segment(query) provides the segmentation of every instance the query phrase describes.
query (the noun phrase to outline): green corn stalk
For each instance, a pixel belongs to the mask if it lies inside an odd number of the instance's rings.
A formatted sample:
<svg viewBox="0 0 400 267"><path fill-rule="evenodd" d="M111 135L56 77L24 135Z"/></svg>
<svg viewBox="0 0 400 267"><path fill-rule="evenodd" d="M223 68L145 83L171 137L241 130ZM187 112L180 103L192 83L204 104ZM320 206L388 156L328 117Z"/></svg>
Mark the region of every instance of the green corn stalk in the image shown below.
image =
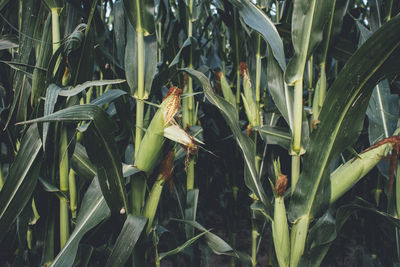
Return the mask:
<svg viewBox="0 0 400 267"><path fill-rule="evenodd" d="M60 178L60 191L67 195L68 195L69 183L69 167L68 152L68 148L67 129L63 126L61 127L60 146L60 155L59 153L60 161L59 166L60 174L59 172ZM64 198L60 198L60 245L62 249L68 239L69 235L69 219L68 200Z"/></svg>
<svg viewBox="0 0 400 267"><path fill-rule="evenodd" d="M69 179L68 175L69 171L68 146L67 134L67 130L65 127L61 127L60 144L60 155L59 153L60 160L59 165L60 173L59 171L60 183L60 191L67 195L68 195L69 183ZM56 51L60 46L60 33L59 16L62 9L62 2L60 1L56 2L48 0L50 1L45 1L51 10L52 18L52 32L53 54L54 55ZM60 198L60 247L62 248L68 240L69 236L69 221L68 200L64 198ZM55 73L61 59L59 57L55 68L53 69Z"/></svg>
<svg viewBox="0 0 400 267"><path fill-rule="evenodd" d="M70 205L71 215L73 219L76 219L77 215L77 197L76 178L76 174L74 170L70 168L69 173L69 189L70 201Z"/></svg>
<svg viewBox="0 0 400 267"><path fill-rule="evenodd" d="M193 81L190 76L186 76L187 78L187 83L184 88L184 93L188 95L183 101L182 106L182 111L183 127L186 128L193 126L196 122L196 116L194 99L193 94ZM186 168L187 174L187 191L194 189L195 177L195 159L193 156L189 161ZM194 2L193 0L189 0L188 12L187 17L187 25L188 33L187 31L188 38L193 37L193 12ZM189 59L189 68L193 68L193 46L190 46Z"/></svg>

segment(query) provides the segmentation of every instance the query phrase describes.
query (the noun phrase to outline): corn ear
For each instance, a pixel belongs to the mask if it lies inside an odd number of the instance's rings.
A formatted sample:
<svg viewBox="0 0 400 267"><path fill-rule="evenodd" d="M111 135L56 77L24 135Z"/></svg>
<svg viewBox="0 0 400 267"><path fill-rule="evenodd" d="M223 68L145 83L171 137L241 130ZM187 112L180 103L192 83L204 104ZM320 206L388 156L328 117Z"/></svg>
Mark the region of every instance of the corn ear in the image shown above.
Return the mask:
<svg viewBox="0 0 400 267"><path fill-rule="evenodd" d="M274 217L272 223L272 233L276 256L280 267L289 266L290 256L290 246L289 229L283 195L286 191L287 187L287 176L281 173L280 160L279 158L273 161L273 164L276 178L275 187L270 179L271 186L273 190L275 200L274 205Z"/></svg>
<svg viewBox="0 0 400 267"><path fill-rule="evenodd" d="M146 233L149 234L151 229L152 224L156 213L163 187L166 182L170 181L172 174L174 165L173 164L175 155L173 148L167 155L163 161L161 165L160 173L152 188L147 200L143 213L144 216L149 219L147 226Z"/></svg>
<svg viewBox="0 0 400 267"><path fill-rule="evenodd" d="M289 266L290 254L290 247L289 230L286 213L286 210L283 197L279 196L275 198L274 211L274 219L272 223L272 233L276 256L280 267Z"/></svg>
<svg viewBox="0 0 400 267"><path fill-rule="evenodd" d="M331 194L330 203L333 203L340 197L350 189L363 177L374 167L378 164L380 160L387 156L390 151L392 150L393 146L391 143L386 143L360 155L359 158L355 158L350 160L346 163L337 168L331 175L330 179L331 181Z"/></svg>
<svg viewBox="0 0 400 267"><path fill-rule="evenodd" d="M169 126L172 121L174 116L179 108L179 105L178 105L182 91L176 87L172 87L166 97L163 101L158 110L151 121L149 126L141 142L135 161L135 166L149 175L154 168L161 151L164 140L164 128Z"/></svg>
<svg viewBox="0 0 400 267"><path fill-rule="evenodd" d="M292 267L298 266L298 261L299 263L300 259L304 252L307 234L308 234L308 229L310 220L308 216L307 215L301 217L293 224L291 232L290 241L291 239L290 250L290 266L294 266Z"/></svg>
<svg viewBox="0 0 400 267"><path fill-rule="evenodd" d="M222 72L218 72L217 75L217 79L220 84L222 91L223 96L225 99L226 100L234 106L236 107L236 97L233 93L229 84L225 76Z"/></svg>
<svg viewBox="0 0 400 267"><path fill-rule="evenodd" d="M240 71L242 78L244 94L241 94L243 101L245 109L245 111L251 126L258 126L257 119L258 114L257 109L257 105L250 78L248 72L246 63L242 62L240 64Z"/></svg>

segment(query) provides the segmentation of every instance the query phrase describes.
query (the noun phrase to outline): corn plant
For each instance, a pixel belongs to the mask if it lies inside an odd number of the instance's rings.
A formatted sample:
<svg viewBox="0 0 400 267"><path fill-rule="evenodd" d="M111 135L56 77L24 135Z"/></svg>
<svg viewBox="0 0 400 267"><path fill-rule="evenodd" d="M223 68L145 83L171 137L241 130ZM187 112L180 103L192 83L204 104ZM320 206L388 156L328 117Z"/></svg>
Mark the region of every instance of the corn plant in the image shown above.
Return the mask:
<svg viewBox="0 0 400 267"><path fill-rule="evenodd" d="M400 263L400 244L399 235L400 191L397 159L400 150L399 117L400 4L398 0L371 1L367 0L268 0L264 1L232 0L210 1L154 0L29 0L11 1L0 1L0 222L0 265L31 266L162 266L167 263L176 266L314 266L339 265L337 258L350 259L357 265L365 264L383 266ZM349 239L357 245L343 246Z"/></svg>

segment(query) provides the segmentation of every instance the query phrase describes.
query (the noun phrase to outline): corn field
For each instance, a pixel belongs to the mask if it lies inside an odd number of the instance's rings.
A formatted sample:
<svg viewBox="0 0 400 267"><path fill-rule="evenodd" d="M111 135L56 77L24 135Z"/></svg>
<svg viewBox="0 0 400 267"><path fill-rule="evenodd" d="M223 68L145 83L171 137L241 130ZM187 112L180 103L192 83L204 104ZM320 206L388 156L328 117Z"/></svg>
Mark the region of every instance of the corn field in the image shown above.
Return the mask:
<svg viewBox="0 0 400 267"><path fill-rule="evenodd" d="M400 149L399 97L400 89L400 0L35 0L0 0L0 266L281 266L400 266L400 165L397 160Z"/></svg>

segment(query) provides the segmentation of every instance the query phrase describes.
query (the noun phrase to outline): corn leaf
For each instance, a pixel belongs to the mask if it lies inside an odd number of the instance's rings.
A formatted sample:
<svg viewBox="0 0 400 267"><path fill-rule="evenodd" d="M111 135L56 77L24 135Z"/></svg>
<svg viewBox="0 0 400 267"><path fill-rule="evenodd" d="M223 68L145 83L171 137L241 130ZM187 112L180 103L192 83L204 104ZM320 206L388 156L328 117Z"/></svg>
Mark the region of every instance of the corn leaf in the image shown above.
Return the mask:
<svg viewBox="0 0 400 267"><path fill-rule="evenodd" d="M159 260L161 260L169 256L171 256L177 254L181 252L187 247L191 245L200 238L206 234L210 232L210 230L207 230L191 238L181 245L174 249L166 252L163 252L159 254Z"/></svg>
<svg viewBox="0 0 400 267"><path fill-rule="evenodd" d="M91 229L97 225L105 219L110 216L111 212L103 196L101 191L99 182L97 176L91 184L84 195L77 219L76 225L67 242L63 248L56 257L50 266L72 266L78 249L79 243L83 236Z"/></svg>
<svg viewBox="0 0 400 267"><path fill-rule="evenodd" d="M330 17L329 15L331 11L332 1L318 0L295 0L294 3L292 18L292 26L291 30L292 34L292 42L295 50L295 54L288 64L285 74L285 79L288 85L292 85L298 80L303 79L304 68L307 60L321 41L323 37L323 30Z"/></svg>
<svg viewBox="0 0 400 267"><path fill-rule="evenodd" d="M49 15L45 22L39 49L39 53L38 58L36 62L32 77L32 87L31 100L31 104L37 104L40 98L44 95L44 91L46 87L46 71L49 65L52 54L52 47L51 43L52 39L51 20L51 15Z"/></svg>
<svg viewBox="0 0 400 267"><path fill-rule="evenodd" d="M21 3L22 7L21 8L22 12L21 16L22 20L22 24L21 31L19 39L19 55L17 59L16 58L16 63L28 64L30 54L33 46L33 43L28 34L34 32L36 22L37 24L42 22L38 20L39 6L33 1L22 1ZM17 108L16 120L19 121L27 119L27 102L31 92L31 87L27 79L27 75L23 72L17 71L13 80L14 96L5 128L6 128L12 117L16 108ZM22 70L26 70L25 66Z"/></svg>
<svg viewBox="0 0 400 267"><path fill-rule="evenodd" d="M59 93L60 96L63 96L70 97L78 94L84 90L90 87L97 86L101 86L115 84L119 84L125 82L125 80L121 79L117 79L113 80L103 80L91 81L87 81L74 87L70 87L66 88L60 92Z"/></svg>
<svg viewBox="0 0 400 267"><path fill-rule="evenodd" d="M128 214L124 224L115 244L107 261L106 266L123 266L128 259L132 254L135 245L146 224L147 220L145 217L137 216L131 215L133 214Z"/></svg>
<svg viewBox="0 0 400 267"><path fill-rule="evenodd" d="M92 180L95 175L96 177L96 167L90 161L86 151L85 147L79 143L77 143L75 147L75 149L71 159L71 165L74 171L80 176L85 178L89 180Z"/></svg>
<svg viewBox="0 0 400 267"><path fill-rule="evenodd" d="M16 36L12 35L4 35L0 37L0 50L16 48L18 47L18 39ZM0 9L1 11L1 7Z"/></svg>
<svg viewBox="0 0 400 267"><path fill-rule="evenodd" d="M277 61L274 57L268 56L267 61L267 72L268 88L274 103L280 112L291 129L293 129L293 90L290 90L284 80L284 72L279 66ZM272 52L270 47L268 47L268 51L269 55Z"/></svg>
<svg viewBox="0 0 400 267"><path fill-rule="evenodd" d="M62 8L63 6L63 2L65 1L61 0L43 0L50 9L58 8Z"/></svg>
<svg viewBox="0 0 400 267"><path fill-rule="evenodd" d="M377 84L372 94L366 113L368 117L368 136L370 144L371 145L384 138L392 136L397 127L397 123L399 111L398 95L391 95L388 80L383 80ZM360 31L360 43L364 43L370 36L373 33L359 23L356 23ZM382 174L388 178L389 166L387 162L383 161L378 164L378 168Z"/></svg>
<svg viewBox="0 0 400 267"><path fill-rule="evenodd" d="M379 80L389 73L399 71L399 66L393 63L400 58L400 16L396 16L371 36L348 61L331 87L329 91L320 114L321 123L316 131L311 134L308 150L303 162L303 169L290 202L289 213L289 220L295 223L300 216L312 217L328 205L330 196L329 173L329 164L332 159L355 141L360 132L372 89ZM369 55L372 53L376 54L372 59Z"/></svg>
<svg viewBox="0 0 400 267"><path fill-rule="evenodd" d="M205 232L206 232L205 236L207 245L211 248L214 253L218 255L227 255L231 256L238 257L238 256L235 250L221 238L218 236L212 233L197 222L196 221L180 220L175 220L177 221L185 223L195 228L200 231Z"/></svg>
<svg viewBox="0 0 400 267"><path fill-rule="evenodd" d="M10 168L10 170L4 185L0 192L0 240L2 240L9 229L13 224L17 217L31 198L33 192L36 186L41 164L41 159L40 154L42 144L40 138L37 126L35 123L26 132L21 142L20 148L16 157Z"/></svg>
<svg viewBox="0 0 400 267"><path fill-rule="evenodd" d="M283 44L278 32L275 27L274 23L270 20L268 16L258 8L250 1L244 0L230 0L231 3L237 7L241 16L246 24L259 33L270 46L274 57L282 71L285 71L286 67L285 58L283 47Z"/></svg>
<svg viewBox="0 0 400 267"><path fill-rule="evenodd" d="M291 136L290 131L286 128L282 128L282 127L263 125L265 126L258 127L254 127L253 129L259 132L264 141L268 144L280 145L282 147L286 149L290 149Z"/></svg>
<svg viewBox="0 0 400 267"><path fill-rule="evenodd" d="M124 91L119 89L111 89L113 90L109 90L97 98L91 101L91 105L101 106L113 101L114 100L123 95L128 94Z"/></svg>

